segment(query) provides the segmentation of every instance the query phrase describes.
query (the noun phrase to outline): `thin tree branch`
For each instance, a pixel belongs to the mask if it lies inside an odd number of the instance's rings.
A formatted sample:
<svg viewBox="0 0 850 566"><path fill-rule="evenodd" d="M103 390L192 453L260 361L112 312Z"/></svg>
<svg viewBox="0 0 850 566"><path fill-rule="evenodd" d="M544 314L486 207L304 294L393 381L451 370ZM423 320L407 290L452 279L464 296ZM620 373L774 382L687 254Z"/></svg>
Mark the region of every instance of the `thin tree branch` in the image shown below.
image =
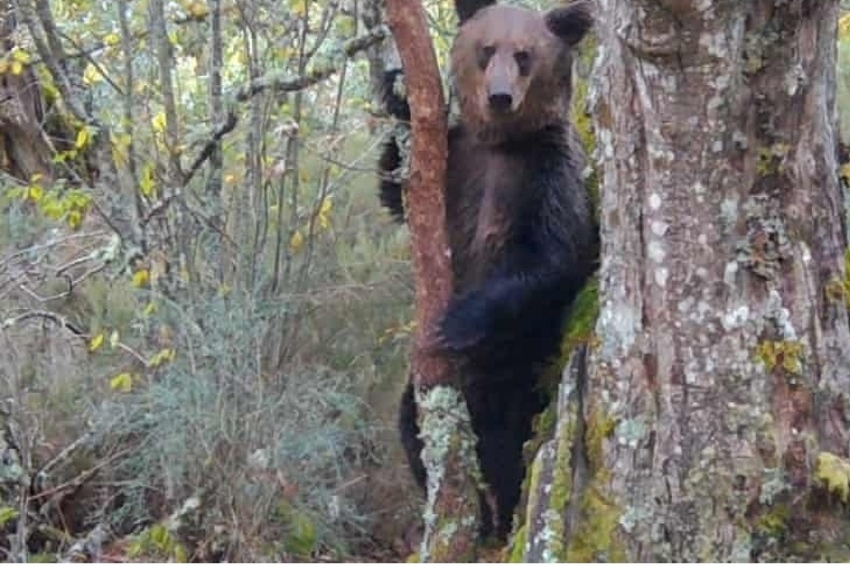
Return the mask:
<svg viewBox="0 0 850 566"><path fill-rule="evenodd" d="M306 89L328 78L339 70L340 64L316 68L303 75L295 77L285 76L267 75L251 82L251 84L239 90L236 95L236 100L242 102L246 101L252 97L266 90L272 90L280 92L291 92ZM344 44L343 51L345 57L350 58L383 40L389 33L385 26L380 26L367 32L363 35L349 40Z"/></svg>

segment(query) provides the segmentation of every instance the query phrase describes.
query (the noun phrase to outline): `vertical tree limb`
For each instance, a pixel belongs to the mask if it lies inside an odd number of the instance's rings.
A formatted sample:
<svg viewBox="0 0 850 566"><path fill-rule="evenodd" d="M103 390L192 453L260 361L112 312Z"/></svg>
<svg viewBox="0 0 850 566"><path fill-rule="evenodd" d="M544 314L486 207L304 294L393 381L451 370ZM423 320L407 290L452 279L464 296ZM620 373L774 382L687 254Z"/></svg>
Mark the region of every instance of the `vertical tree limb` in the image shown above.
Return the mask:
<svg viewBox="0 0 850 566"><path fill-rule="evenodd" d="M416 285L417 342L413 359L413 378L418 392L417 399L424 447L422 458L428 473L428 502L425 512L426 525L422 546L421 561L460 562L474 559L478 520L477 511L477 463L469 417L463 397L453 385L453 373L447 359L434 354L427 346L432 330L445 310L452 293L451 257L446 230L444 193L447 153L447 120L444 97L436 58L421 3L407 0L386 0L386 12L406 74L407 95L411 108L412 150L408 186L409 224L412 240L414 273Z"/></svg>

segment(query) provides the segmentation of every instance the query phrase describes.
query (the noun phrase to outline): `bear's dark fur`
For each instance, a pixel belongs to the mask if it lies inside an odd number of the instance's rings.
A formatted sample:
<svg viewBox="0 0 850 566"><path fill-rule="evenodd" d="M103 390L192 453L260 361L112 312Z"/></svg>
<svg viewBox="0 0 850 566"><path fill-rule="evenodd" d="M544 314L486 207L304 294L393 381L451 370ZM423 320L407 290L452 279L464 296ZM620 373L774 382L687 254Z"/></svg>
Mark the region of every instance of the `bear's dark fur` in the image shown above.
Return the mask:
<svg viewBox="0 0 850 566"><path fill-rule="evenodd" d="M580 1L543 13L484 0L457 0L456 7L461 24L451 52L453 83L460 105L460 121L450 128L446 196L447 224L456 292L438 328L440 346L459 362L463 377L463 391L471 413L483 475L495 499L495 510L483 505L483 536L493 532L503 540L510 532L513 512L518 501L524 472L522 446L532 433L532 420L546 401L536 385L541 372L558 352L565 312L595 268L598 251L598 231L582 174L587 159L570 119L572 49L592 25L590 1ZM402 163L395 137L385 143L379 166L381 172L380 199L398 221L404 220L403 186L392 174ZM402 441L418 484L426 485L412 383L403 394L399 419ZM410 112L405 99L392 87L402 71L396 69L386 73L385 105L398 120L409 121Z"/></svg>

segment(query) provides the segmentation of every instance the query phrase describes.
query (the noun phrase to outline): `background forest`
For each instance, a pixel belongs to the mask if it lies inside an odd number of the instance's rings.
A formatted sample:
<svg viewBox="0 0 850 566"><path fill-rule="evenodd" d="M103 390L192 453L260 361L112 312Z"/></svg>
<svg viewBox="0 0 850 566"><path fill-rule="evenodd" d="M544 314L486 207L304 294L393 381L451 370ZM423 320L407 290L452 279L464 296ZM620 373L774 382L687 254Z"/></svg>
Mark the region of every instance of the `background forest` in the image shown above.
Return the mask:
<svg viewBox="0 0 850 566"><path fill-rule="evenodd" d="M373 78L386 60L380 45L387 32L370 0L15 0L0 2L0 522L3 560L65 560L100 548L104 558L167 560L397 559L407 553L407 531L419 508L396 441L395 410L407 372L413 294L407 235L378 205L374 167L381 136L391 125L378 108ZM844 143L850 143L850 16L843 16L839 36L839 99ZM439 62L444 70L454 25L450 0L427 0Z"/></svg>

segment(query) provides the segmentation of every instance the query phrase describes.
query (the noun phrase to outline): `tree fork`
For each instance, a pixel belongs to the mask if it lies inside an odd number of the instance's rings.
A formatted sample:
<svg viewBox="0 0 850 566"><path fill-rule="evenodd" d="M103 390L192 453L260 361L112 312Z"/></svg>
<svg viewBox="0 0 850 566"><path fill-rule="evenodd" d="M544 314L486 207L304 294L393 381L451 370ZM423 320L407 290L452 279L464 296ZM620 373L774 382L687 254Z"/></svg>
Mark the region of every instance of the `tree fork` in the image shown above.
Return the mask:
<svg viewBox="0 0 850 566"><path fill-rule="evenodd" d="M447 119L440 75L422 3L408 0L386 0L387 20L395 38L404 68L407 94L411 109L411 128L412 144L408 185L408 224L411 232L418 327L412 368L422 437L424 444L422 459L428 474L428 502L424 513L425 528L420 557L422 561L461 562L475 560L478 528L478 479L475 441L467 408L448 359L434 353L431 347L432 332L444 312L452 293L451 256L446 232L444 194L447 154Z"/></svg>

